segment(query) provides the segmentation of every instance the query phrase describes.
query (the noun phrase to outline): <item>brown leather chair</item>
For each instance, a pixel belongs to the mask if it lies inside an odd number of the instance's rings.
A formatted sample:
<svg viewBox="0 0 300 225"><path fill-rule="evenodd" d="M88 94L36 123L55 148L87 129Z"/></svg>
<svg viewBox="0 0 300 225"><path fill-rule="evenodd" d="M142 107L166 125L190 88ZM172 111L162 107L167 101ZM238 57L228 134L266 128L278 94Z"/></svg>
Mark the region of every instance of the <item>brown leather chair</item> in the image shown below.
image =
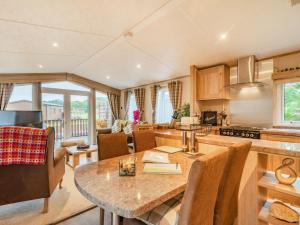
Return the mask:
<svg viewBox="0 0 300 225"><path fill-rule="evenodd" d="M215 204L219 186L223 173L224 168L227 161L228 152L229 151L225 150L208 155L202 156L193 163L190 172L185 192L182 201L179 213L179 218L178 225L213 225L213 221ZM135 219L124 219L124 225L144 225L145 223Z"/></svg>
<svg viewBox="0 0 300 225"><path fill-rule="evenodd" d="M144 130L142 131L133 131L133 138L134 148L135 152L139 152L152 149L156 147L157 146L156 144L155 135L153 131L151 130Z"/></svg>
<svg viewBox="0 0 300 225"><path fill-rule="evenodd" d="M63 176L65 172L65 162L64 158L65 154L65 149L63 148L54 151L54 128L47 128L47 160L45 165L14 165L0 166L0 205L4 205L23 201L37 199L41 198L45 198L44 203L44 207L43 212L47 213L48 209L48 202L49 198L59 183L60 189Z"/></svg>
<svg viewBox="0 0 300 225"><path fill-rule="evenodd" d="M245 163L249 152L251 147L252 142L248 141L245 141L238 144L235 144L229 147L229 152L228 161L225 167L224 172L219 189L218 194L217 200L215 208L214 225L233 225L238 214L238 196L241 178Z"/></svg>
<svg viewBox="0 0 300 225"><path fill-rule="evenodd" d="M106 134L99 134L97 135L98 149L98 161L106 159L120 156L129 154L127 143L127 136L122 132L118 133Z"/></svg>

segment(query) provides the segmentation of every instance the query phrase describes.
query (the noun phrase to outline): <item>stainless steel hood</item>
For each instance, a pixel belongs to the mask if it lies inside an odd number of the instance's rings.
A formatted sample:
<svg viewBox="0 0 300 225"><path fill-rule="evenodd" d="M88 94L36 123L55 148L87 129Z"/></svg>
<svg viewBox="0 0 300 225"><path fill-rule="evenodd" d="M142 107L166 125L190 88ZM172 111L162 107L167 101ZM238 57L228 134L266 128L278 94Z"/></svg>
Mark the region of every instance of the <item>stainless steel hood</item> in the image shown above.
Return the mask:
<svg viewBox="0 0 300 225"><path fill-rule="evenodd" d="M255 87L264 86L264 83L255 81L255 77L256 73L255 72L255 67L256 59L254 55L238 59L237 81L237 83L236 84L232 84L229 86L234 88L250 87Z"/></svg>

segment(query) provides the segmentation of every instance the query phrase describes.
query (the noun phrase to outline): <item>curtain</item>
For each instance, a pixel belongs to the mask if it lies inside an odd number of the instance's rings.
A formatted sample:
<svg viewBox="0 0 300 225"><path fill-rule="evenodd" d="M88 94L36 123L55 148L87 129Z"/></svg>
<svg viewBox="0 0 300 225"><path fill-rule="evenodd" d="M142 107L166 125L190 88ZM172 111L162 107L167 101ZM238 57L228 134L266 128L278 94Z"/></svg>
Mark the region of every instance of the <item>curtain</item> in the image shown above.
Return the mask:
<svg viewBox="0 0 300 225"><path fill-rule="evenodd" d="M136 100L136 104L138 108L141 112L140 117L140 121L144 121L144 115L145 99L145 88L137 88L139 89L135 89L134 92Z"/></svg>
<svg viewBox="0 0 300 225"><path fill-rule="evenodd" d="M173 108L173 111L177 111L179 110L181 106L182 96L182 82L180 81L173 81L168 83L168 87L170 98L171 103Z"/></svg>
<svg viewBox="0 0 300 225"><path fill-rule="evenodd" d="M123 105L125 112L124 116L124 120L126 120L128 115L129 104L131 95L131 91L129 90L125 90L124 93L124 105Z"/></svg>
<svg viewBox="0 0 300 225"><path fill-rule="evenodd" d="M150 87L151 95L152 112L152 123L154 123L157 121L155 120L156 114L156 110L157 100L159 85L154 85Z"/></svg>
<svg viewBox="0 0 300 225"><path fill-rule="evenodd" d="M112 93L107 93L107 95L108 99L112 114L113 120L113 122L118 119L120 119L120 95L119 95Z"/></svg>
<svg viewBox="0 0 300 225"><path fill-rule="evenodd" d="M0 84L0 110L5 110L9 101L10 98L13 90L14 84L8 83L6 84Z"/></svg>

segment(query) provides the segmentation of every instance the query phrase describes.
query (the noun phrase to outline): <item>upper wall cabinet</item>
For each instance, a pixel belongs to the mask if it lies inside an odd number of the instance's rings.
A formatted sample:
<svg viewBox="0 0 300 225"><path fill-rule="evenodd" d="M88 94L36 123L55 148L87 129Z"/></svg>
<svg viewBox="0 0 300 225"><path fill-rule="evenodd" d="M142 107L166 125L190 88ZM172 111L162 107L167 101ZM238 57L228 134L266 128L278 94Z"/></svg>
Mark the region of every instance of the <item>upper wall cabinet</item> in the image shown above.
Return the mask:
<svg viewBox="0 0 300 225"><path fill-rule="evenodd" d="M210 68L201 70L196 70L195 83L196 96L196 100L206 100L225 99L229 99L229 90L228 86L230 83L230 74L229 67L224 65L214 67Z"/></svg>

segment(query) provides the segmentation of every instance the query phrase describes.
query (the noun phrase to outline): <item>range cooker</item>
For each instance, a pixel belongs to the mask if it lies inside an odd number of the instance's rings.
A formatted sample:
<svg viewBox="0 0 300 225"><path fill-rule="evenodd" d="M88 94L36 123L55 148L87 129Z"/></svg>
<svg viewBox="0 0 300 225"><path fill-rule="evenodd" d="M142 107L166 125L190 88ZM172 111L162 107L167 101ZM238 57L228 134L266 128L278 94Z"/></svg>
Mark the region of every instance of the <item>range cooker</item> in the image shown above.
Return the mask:
<svg viewBox="0 0 300 225"><path fill-rule="evenodd" d="M234 126L232 127L226 127L220 128L220 135L227 136L231 136L244 138L259 139L260 139L260 132L263 128L252 127Z"/></svg>

